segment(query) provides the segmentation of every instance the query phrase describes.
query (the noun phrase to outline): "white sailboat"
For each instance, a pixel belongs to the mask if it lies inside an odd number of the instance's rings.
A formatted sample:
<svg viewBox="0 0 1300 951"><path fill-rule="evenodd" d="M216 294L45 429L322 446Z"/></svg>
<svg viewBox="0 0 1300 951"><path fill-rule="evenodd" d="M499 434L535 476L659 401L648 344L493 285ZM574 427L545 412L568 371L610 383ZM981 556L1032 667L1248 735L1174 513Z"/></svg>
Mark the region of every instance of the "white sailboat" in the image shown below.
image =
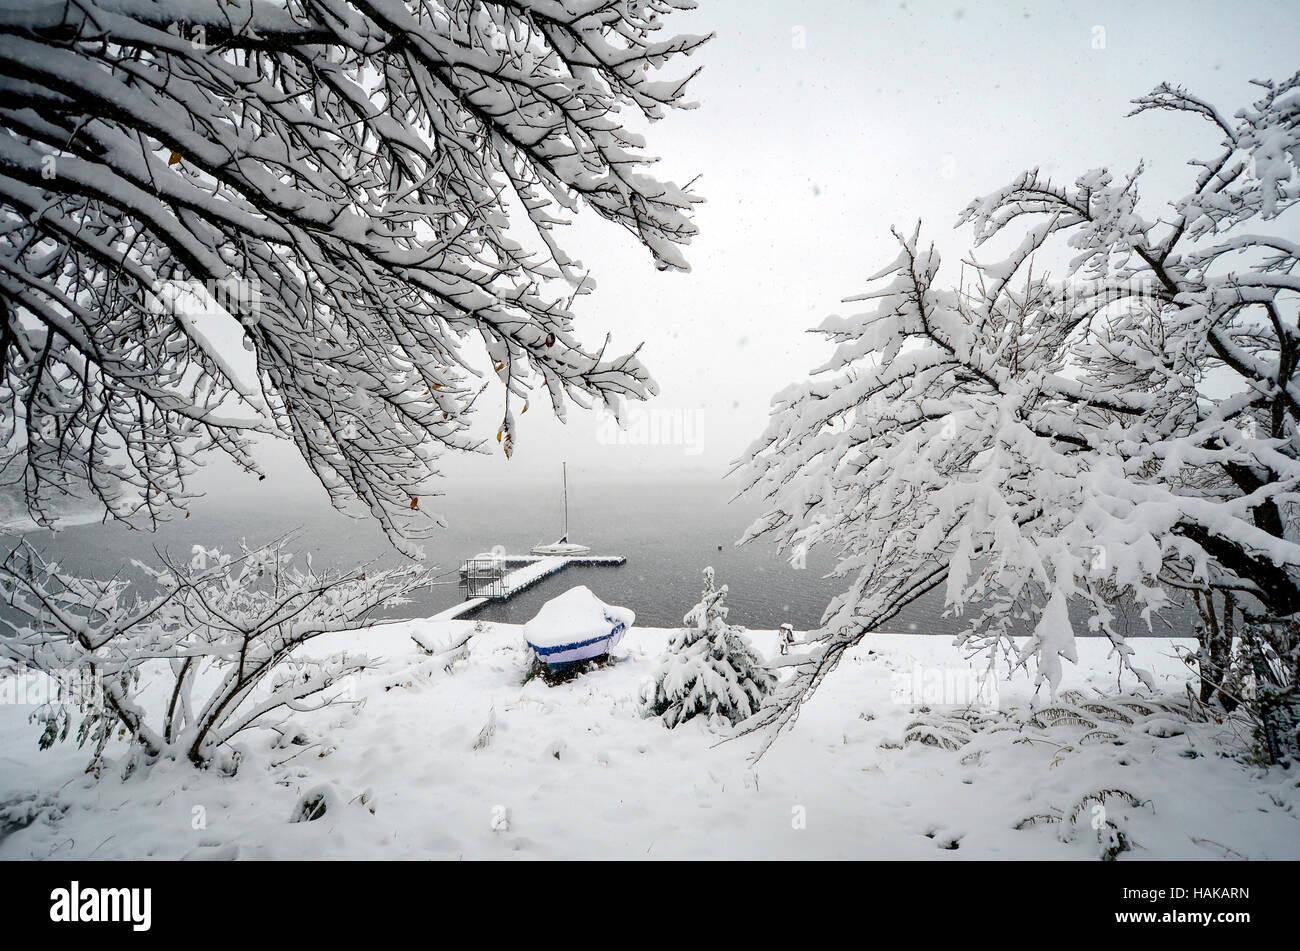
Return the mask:
<svg viewBox="0 0 1300 951"><path fill-rule="evenodd" d="M589 553L591 549L587 546L571 543L568 538L569 532L567 494L567 463L563 463L564 528L564 533L556 542L549 544L539 544L530 550L531 554L541 556L576 556Z"/></svg>

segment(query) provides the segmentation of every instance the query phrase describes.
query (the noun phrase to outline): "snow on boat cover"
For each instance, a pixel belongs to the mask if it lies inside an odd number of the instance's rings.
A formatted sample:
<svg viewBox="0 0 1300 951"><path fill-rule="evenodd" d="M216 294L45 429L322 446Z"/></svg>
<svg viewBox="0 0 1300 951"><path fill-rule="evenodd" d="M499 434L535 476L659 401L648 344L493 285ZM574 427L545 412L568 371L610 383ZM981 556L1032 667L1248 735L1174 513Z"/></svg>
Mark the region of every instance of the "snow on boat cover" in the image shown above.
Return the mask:
<svg viewBox="0 0 1300 951"><path fill-rule="evenodd" d="M602 655L618 644L635 619L635 613L629 609L605 604L586 587L578 584L543 605L535 617L524 625L524 639L543 662L552 667L561 667Z"/></svg>

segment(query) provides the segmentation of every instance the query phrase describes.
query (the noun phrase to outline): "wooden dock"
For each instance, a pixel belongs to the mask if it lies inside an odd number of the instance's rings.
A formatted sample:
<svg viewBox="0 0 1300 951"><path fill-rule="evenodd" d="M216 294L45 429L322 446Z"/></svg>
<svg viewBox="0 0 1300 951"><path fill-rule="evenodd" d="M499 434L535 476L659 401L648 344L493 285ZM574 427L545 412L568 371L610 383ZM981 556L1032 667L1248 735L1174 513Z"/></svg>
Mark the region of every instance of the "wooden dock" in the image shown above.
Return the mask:
<svg viewBox="0 0 1300 951"><path fill-rule="evenodd" d="M465 593L465 599L462 603L436 615L434 620L448 620L466 616L493 601L503 601L561 571L571 564L612 566L623 565L626 559L621 555L578 555L517 556L511 555L489 558L469 559L460 568L460 584Z"/></svg>

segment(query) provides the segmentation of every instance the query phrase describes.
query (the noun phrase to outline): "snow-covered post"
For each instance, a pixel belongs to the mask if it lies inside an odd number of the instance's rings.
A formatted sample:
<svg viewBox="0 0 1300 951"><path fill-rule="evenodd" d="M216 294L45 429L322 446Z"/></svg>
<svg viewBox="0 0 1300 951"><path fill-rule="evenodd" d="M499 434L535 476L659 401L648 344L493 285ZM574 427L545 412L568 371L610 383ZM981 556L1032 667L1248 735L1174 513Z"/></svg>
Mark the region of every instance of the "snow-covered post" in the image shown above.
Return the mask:
<svg viewBox="0 0 1300 951"><path fill-rule="evenodd" d="M650 715L659 716L670 729L698 715L706 716L712 722L733 725L754 715L776 683L776 677L744 640L740 628L726 623L728 609L724 602L728 588L715 586L713 567L704 568L705 585L700 602L685 615L684 626L673 634L666 654L655 675L653 697L648 698L647 708Z"/></svg>

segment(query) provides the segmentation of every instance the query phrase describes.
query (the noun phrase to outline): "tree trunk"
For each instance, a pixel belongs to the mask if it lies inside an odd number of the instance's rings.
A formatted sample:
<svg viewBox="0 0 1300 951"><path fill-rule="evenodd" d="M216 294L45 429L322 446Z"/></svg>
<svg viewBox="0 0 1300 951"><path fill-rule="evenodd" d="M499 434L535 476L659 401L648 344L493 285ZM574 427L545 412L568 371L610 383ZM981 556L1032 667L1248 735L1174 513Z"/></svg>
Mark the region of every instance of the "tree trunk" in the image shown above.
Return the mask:
<svg viewBox="0 0 1300 951"><path fill-rule="evenodd" d="M1211 704L1217 695L1220 705L1229 710L1236 705L1235 699L1224 694L1221 689L1227 677L1231 662L1232 645L1235 629L1234 611L1235 599L1231 592L1225 592L1222 613L1222 623L1216 613L1212 592L1198 593L1193 596L1204 623L1199 639L1198 652L1198 662L1200 682L1200 700L1207 705Z"/></svg>

